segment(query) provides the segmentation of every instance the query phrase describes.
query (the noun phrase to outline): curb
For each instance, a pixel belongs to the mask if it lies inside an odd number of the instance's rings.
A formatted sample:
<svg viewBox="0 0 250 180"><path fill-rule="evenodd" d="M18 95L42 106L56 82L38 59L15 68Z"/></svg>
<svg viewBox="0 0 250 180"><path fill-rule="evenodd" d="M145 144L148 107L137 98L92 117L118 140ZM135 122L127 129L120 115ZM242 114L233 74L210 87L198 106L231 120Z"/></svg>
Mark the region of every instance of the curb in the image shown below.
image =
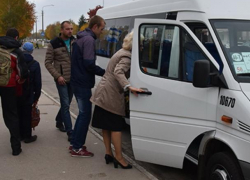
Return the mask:
<svg viewBox="0 0 250 180"><path fill-rule="evenodd" d="M138 170L143 174L150 180L157 180L159 179L155 177L155 176L150 173L144 168L138 164L132 159L128 156L126 154L122 153L122 154L127 161L131 164ZM89 131L95 136L102 141L103 141L103 137L99 134L92 128L91 127L90 125L89 127ZM60 105L60 102L59 102L55 99L42 89L42 93L58 105ZM70 111L71 116L76 119L77 117L74 113ZM113 150L114 150L114 147L112 143L111 145Z"/></svg>

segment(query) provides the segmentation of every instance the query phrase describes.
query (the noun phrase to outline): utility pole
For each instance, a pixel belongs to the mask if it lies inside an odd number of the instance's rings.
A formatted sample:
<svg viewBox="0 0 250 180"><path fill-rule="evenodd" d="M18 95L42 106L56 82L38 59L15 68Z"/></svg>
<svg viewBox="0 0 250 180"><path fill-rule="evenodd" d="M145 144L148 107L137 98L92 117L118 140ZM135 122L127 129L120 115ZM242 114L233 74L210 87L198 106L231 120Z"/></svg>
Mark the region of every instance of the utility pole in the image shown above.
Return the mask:
<svg viewBox="0 0 250 180"><path fill-rule="evenodd" d="M37 18L36 20L36 43L37 41Z"/></svg>
<svg viewBox="0 0 250 180"><path fill-rule="evenodd" d="M44 18L43 8L42 11L42 32L44 32L44 23L43 16Z"/></svg>
<svg viewBox="0 0 250 180"><path fill-rule="evenodd" d="M44 13L43 8L46 7L51 6L55 6L52 4L48 5L46 5L42 7L42 28L43 38L42 39L44 40L44 36L45 32L44 31ZM43 40L42 42L42 46L44 46L44 42Z"/></svg>

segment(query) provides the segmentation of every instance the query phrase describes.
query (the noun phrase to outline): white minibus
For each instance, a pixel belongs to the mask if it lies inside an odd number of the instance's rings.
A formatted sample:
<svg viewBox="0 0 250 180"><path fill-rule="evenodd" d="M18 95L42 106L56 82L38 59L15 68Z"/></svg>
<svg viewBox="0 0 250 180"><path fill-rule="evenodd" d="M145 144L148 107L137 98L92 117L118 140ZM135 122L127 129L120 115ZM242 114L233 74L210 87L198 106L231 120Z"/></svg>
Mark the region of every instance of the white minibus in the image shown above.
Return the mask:
<svg viewBox="0 0 250 180"><path fill-rule="evenodd" d="M250 0L139 0L117 6L101 9L96 13L106 20L106 28L100 39L96 43L97 64L105 68L111 56L120 49L125 35L133 29L134 33L131 66L130 82L133 86L147 89L147 93L136 96L130 95L130 123L133 151L136 159L142 161L178 168L182 168L185 157L198 166L198 179L213 180L250 180L250 14L249 10Z"/></svg>

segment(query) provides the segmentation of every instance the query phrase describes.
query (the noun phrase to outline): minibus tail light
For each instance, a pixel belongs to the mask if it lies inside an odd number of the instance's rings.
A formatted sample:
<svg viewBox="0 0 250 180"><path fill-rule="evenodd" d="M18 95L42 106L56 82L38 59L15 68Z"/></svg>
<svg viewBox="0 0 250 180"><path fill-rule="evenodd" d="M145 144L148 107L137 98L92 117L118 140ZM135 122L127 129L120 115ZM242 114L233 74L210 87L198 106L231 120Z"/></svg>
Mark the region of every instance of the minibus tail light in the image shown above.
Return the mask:
<svg viewBox="0 0 250 180"><path fill-rule="evenodd" d="M227 116L223 115L221 118L222 121L228 123L232 124L233 120L232 118Z"/></svg>

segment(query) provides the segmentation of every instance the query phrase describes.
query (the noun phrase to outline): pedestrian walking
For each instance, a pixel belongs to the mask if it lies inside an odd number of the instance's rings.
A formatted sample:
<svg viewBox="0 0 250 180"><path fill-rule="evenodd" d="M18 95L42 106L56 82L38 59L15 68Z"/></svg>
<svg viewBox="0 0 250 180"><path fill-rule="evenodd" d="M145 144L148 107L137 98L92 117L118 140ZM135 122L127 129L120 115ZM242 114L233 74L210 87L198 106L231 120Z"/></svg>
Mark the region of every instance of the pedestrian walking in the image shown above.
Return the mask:
<svg viewBox="0 0 250 180"><path fill-rule="evenodd" d="M36 41L36 44L35 49L39 49L38 41Z"/></svg>
<svg viewBox="0 0 250 180"><path fill-rule="evenodd" d="M20 134L21 140L22 140L26 143L30 143L36 141L37 137L37 135L32 135L31 121L32 117L32 106L36 105L38 101L41 94L41 73L40 64L35 60L34 59L32 55L33 51L34 48L32 43L28 42L26 42L23 46L23 51L26 63L29 71L29 75L27 79L24 83L17 85L18 96L17 98L18 112L20 123L19 128L20 126Z"/></svg>
<svg viewBox="0 0 250 180"><path fill-rule="evenodd" d="M5 36L0 37L0 64L1 68L0 77L0 92L2 107L3 117L5 124L9 130L10 134L10 139L12 151L12 154L15 156L19 155L22 152L20 140L19 121L17 109L16 92L16 77L18 74L20 78L19 82L23 82L27 78L28 74L28 70L26 65L22 51L18 48L22 45L18 41L19 36L19 32L14 28L10 28L12 29L8 29Z"/></svg>
<svg viewBox="0 0 250 180"><path fill-rule="evenodd" d="M45 66L51 75L54 77L57 89L59 94L61 106L59 111L56 117L56 126L60 131L65 132L66 130L68 137L69 142L72 134L72 123L70 113L69 111L70 105L73 95L70 84L71 68L71 64L72 44L74 41L74 37L72 36L73 28L71 22L67 21L63 21L61 24L61 32L59 36L50 41L47 49L45 62Z"/></svg>
<svg viewBox="0 0 250 180"><path fill-rule="evenodd" d="M86 146L83 146L85 143L89 125L91 118L91 110L92 106L90 101L91 93L91 88L93 88L95 83L95 75L103 76L106 71L95 64L96 60L95 50L95 40L100 37L101 34L105 27L105 21L99 16L94 16L89 20L89 25L87 29L78 33L76 42L73 44L73 48L71 73L71 83L72 89L77 101L79 110L79 114L76 120L70 147L71 153L72 156L85 157L92 157L94 154L86 150Z"/></svg>
<svg viewBox="0 0 250 180"><path fill-rule="evenodd" d="M132 43L133 33L130 33L125 37L122 45L122 49L115 53L110 60L105 73L102 79L99 83L95 91L95 92L91 98L91 102L95 104L95 108L93 117L92 122L92 126L98 128L102 129L104 144L106 149L105 160L108 165L110 162L114 162L114 167L118 169L118 165L125 169L129 169L133 167L126 162L122 155L122 135L121 131L124 129L125 125L125 105L124 92L129 90L137 96L137 92L142 92L142 89L135 88L131 86L128 80L130 73L131 57ZM114 158L111 147L111 139L115 148L115 158Z"/></svg>

